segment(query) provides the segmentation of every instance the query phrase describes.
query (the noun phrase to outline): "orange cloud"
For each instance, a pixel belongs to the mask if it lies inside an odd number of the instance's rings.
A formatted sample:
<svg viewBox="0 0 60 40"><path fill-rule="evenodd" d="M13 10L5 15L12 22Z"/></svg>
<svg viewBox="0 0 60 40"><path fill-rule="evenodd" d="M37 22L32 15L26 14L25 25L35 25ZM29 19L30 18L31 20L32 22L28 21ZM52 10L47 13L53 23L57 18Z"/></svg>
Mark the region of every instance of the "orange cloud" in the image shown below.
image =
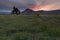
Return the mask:
<svg viewBox="0 0 60 40"><path fill-rule="evenodd" d="M52 10L54 6L53 4L48 4L50 5L37 5L29 9L35 10L33 11L44 10Z"/></svg>
<svg viewBox="0 0 60 40"><path fill-rule="evenodd" d="M37 11L41 9L40 5L37 5L31 8L29 8L35 11Z"/></svg>

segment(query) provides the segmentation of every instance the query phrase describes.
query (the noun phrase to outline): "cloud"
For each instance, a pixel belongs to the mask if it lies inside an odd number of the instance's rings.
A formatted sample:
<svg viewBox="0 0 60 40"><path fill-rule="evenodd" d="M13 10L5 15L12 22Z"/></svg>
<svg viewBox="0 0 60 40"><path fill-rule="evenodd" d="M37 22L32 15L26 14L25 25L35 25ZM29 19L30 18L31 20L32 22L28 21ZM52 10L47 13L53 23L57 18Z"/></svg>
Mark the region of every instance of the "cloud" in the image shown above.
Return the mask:
<svg viewBox="0 0 60 40"><path fill-rule="evenodd" d="M60 9L60 0L0 0L0 10L11 10L14 5L18 8L22 10L23 9L30 8L34 10L43 9L47 10L45 9L49 10ZM36 9L34 9L35 7ZM37 7L38 8L36 8L36 7Z"/></svg>

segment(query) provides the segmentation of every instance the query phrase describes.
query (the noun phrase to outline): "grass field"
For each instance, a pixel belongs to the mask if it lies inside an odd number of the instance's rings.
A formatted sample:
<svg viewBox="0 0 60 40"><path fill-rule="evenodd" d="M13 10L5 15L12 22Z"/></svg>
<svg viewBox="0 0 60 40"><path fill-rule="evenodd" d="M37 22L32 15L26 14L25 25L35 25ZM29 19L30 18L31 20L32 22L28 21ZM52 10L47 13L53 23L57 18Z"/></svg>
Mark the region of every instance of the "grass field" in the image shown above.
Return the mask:
<svg viewBox="0 0 60 40"><path fill-rule="evenodd" d="M60 16L21 16L17 15L19 16L15 15L0 15L0 40L60 40Z"/></svg>

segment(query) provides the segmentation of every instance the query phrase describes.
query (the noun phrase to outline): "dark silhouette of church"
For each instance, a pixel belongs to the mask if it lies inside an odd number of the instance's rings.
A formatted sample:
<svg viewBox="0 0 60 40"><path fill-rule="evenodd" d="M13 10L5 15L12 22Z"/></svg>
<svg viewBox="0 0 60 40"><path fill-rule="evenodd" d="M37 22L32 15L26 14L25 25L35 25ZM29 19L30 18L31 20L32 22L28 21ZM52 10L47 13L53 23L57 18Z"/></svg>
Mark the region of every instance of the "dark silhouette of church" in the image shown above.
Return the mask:
<svg viewBox="0 0 60 40"><path fill-rule="evenodd" d="M13 5L13 9L11 13L12 14L14 14L19 15L20 13L19 9L14 6Z"/></svg>

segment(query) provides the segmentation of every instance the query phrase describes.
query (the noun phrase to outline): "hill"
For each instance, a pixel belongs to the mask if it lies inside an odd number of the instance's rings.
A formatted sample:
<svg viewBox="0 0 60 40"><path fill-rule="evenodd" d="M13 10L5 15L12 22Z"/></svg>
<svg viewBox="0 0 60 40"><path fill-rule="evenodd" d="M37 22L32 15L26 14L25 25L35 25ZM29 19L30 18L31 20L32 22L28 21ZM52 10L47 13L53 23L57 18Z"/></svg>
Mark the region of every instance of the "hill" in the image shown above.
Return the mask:
<svg viewBox="0 0 60 40"><path fill-rule="evenodd" d="M44 10L34 11L30 9L27 9L22 12L20 13L22 14L29 15L33 15L37 14L42 15L60 15L60 10L57 10L45 11ZM11 14L11 12L0 12L0 14Z"/></svg>
<svg viewBox="0 0 60 40"><path fill-rule="evenodd" d="M27 9L23 11L22 14L30 14L28 15L33 14L36 12L30 9Z"/></svg>
<svg viewBox="0 0 60 40"><path fill-rule="evenodd" d="M35 14L46 15L60 15L60 10L56 10L48 11L41 10L37 11L34 11L30 9L27 9L21 13L26 14Z"/></svg>
<svg viewBox="0 0 60 40"><path fill-rule="evenodd" d="M4 15L0 16L0 40L60 40L60 16L25 16L16 15L12 15L8 16L8 15L3 16Z"/></svg>
<svg viewBox="0 0 60 40"><path fill-rule="evenodd" d="M41 11L37 11L36 13L40 14L44 15L42 14L51 15L60 15L60 10L56 10L48 11L39 10Z"/></svg>

